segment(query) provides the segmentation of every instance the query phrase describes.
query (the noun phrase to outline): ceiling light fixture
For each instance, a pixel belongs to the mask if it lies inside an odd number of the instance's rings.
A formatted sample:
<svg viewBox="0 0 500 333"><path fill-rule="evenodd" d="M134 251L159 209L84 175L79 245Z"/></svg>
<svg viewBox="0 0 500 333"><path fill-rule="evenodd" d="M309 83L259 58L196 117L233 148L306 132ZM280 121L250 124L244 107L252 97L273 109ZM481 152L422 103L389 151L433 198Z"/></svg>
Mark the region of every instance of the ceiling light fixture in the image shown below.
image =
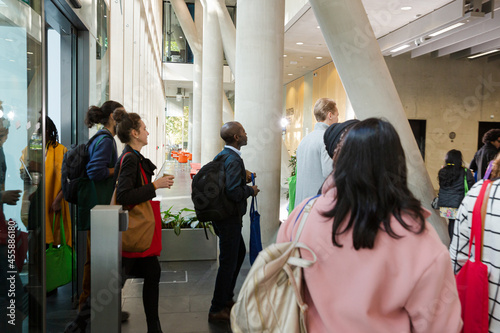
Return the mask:
<svg viewBox="0 0 500 333"><path fill-rule="evenodd" d="M33 52L27 51L27 54L32 55L33 55Z"/></svg>
<svg viewBox="0 0 500 333"><path fill-rule="evenodd" d="M466 23L460 22L455 24L454 24L450 26L435 32L431 34L429 34L430 37L434 37L446 32L452 30L461 26L465 24Z"/></svg>
<svg viewBox="0 0 500 333"><path fill-rule="evenodd" d="M305 43L301 42L298 42L295 44L299 45L303 45Z"/></svg>
<svg viewBox="0 0 500 333"><path fill-rule="evenodd" d="M293 74L291 73L289 73L288 76L293 76Z"/></svg>
<svg viewBox="0 0 500 333"><path fill-rule="evenodd" d="M468 59L473 59L477 58L500 51L500 49L496 49L489 51L480 53L472 56L469 56Z"/></svg>
<svg viewBox="0 0 500 333"><path fill-rule="evenodd" d="M390 52L393 53L398 52L407 48L411 46L409 44L405 44L405 45L400 46L391 50Z"/></svg>
<svg viewBox="0 0 500 333"><path fill-rule="evenodd" d="M284 53L283 57L287 57L286 53L285 55Z"/></svg>
<svg viewBox="0 0 500 333"><path fill-rule="evenodd" d="M323 59L324 58L320 56L316 56L318 57L314 57L319 60Z"/></svg>
<svg viewBox="0 0 500 333"><path fill-rule="evenodd" d="M412 7L410 6L405 6L400 8L402 9L400 10L407 11L412 9Z"/></svg>
<svg viewBox="0 0 500 333"><path fill-rule="evenodd" d="M320 29L320 26L318 24L317 29Z"/></svg>

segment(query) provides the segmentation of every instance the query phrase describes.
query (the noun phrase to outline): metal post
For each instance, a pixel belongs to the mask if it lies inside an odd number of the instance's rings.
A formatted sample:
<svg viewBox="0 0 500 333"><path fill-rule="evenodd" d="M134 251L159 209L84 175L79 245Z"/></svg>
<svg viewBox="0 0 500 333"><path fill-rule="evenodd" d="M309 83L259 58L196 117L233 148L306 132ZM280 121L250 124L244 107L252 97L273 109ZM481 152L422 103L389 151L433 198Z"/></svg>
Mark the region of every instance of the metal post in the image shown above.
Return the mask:
<svg viewBox="0 0 500 333"><path fill-rule="evenodd" d="M121 291L122 287L121 266L121 257L122 241L121 231L128 229L128 212L122 210L122 206L97 205L91 211L91 318L91 333L117 333L121 332Z"/></svg>

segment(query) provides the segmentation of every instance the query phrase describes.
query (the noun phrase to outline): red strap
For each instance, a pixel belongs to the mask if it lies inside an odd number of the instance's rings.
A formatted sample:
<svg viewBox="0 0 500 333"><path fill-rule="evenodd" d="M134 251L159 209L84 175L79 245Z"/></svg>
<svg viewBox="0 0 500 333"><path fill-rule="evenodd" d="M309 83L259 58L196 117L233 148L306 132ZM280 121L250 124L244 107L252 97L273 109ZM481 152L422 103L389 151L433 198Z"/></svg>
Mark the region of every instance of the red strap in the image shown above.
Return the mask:
<svg viewBox="0 0 500 333"><path fill-rule="evenodd" d="M471 250L473 241L475 241L475 262L481 262L482 242L482 224L481 209L484 199L486 190L491 180L484 180L478 196L475 203L472 216L471 236L469 242L469 257L470 259Z"/></svg>

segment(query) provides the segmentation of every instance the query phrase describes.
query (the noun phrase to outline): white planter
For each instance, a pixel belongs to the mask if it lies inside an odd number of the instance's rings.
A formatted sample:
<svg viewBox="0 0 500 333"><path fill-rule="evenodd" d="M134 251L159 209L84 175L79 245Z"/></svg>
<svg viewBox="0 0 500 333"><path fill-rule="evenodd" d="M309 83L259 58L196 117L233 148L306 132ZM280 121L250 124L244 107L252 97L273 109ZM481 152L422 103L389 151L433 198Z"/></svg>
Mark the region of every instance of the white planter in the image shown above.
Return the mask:
<svg viewBox="0 0 500 333"><path fill-rule="evenodd" d="M217 260L217 238L207 228L208 240L206 238L204 228L200 229L182 229L179 236L176 235L172 229L162 229L162 251L158 261L178 261L201 260Z"/></svg>

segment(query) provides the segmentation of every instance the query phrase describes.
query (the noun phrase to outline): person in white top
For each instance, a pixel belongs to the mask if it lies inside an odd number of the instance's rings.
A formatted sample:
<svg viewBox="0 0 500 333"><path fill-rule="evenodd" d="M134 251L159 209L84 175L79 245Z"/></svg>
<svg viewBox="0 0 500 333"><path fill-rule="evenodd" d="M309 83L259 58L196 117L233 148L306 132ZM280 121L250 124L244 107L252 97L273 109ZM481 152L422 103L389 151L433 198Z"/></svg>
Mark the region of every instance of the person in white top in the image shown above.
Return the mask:
<svg viewBox="0 0 500 333"><path fill-rule="evenodd" d="M327 176L332 172L333 168L332 160L327 151L323 139L324 133L329 126L338 122L338 117L339 113L335 101L329 98L321 98L315 103L314 110L314 114L317 121L314 128L313 132L309 133L300 143L297 149L296 155L297 159L297 173L295 207L306 198L315 195Z"/></svg>

